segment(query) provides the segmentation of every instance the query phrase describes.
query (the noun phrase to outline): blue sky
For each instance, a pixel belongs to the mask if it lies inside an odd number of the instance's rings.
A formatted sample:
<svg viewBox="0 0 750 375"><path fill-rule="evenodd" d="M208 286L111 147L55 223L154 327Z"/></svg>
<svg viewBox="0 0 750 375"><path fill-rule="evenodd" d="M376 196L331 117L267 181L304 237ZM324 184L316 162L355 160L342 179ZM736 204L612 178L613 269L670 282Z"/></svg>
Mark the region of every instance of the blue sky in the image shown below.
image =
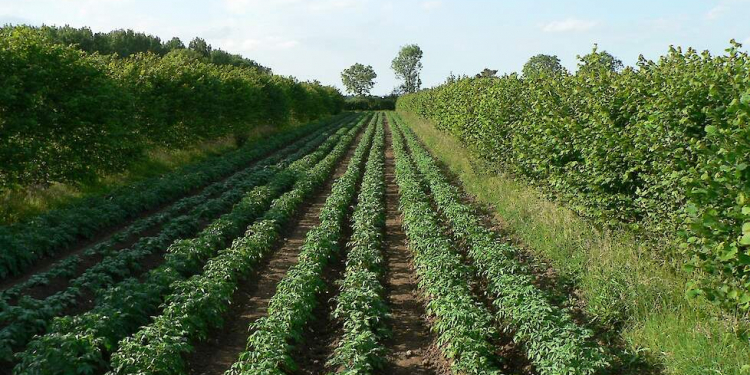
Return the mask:
<svg viewBox="0 0 750 375"><path fill-rule="evenodd" d="M425 87L439 84L450 74L474 74L486 67L498 69L501 73L519 71L530 56L539 53L556 54L567 68L576 67L576 55L588 53L595 42L630 65L636 62L639 54L654 59L665 53L670 45L707 49L716 54L722 53L732 38L750 46L750 0L702 0L566 1L412 0L390 1L360 0L225 0L209 1L183 0L0 0L0 24L15 23L89 26L96 31L129 28L153 34L165 39L177 36L186 42L194 36L202 36L214 46L252 58L282 74L295 76L303 80L314 79L341 87L340 71L356 62L372 65L378 74L373 94L388 94L398 83L389 67L401 44L418 43L424 51L422 79Z"/></svg>

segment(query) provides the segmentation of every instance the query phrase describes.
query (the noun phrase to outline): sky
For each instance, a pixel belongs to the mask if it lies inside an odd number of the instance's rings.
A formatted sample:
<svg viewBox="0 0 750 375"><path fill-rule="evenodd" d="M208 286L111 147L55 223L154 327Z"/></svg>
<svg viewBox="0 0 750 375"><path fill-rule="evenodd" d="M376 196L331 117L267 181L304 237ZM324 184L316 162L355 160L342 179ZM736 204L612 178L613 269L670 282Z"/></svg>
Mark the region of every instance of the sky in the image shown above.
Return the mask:
<svg viewBox="0 0 750 375"><path fill-rule="evenodd" d="M423 87L438 85L450 75L473 75L485 68L497 69L501 73L519 72L529 57L539 53L557 55L568 69L575 70L578 56L590 52L594 44L618 57L627 65L633 65L641 54L650 59L656 59L667 52L670 45L689 47L721 54L733 38L750 47L750 0L637 0L623 1L601 0L560 1L548 0L406 0L394 1L358 0L221 0L211 1L181 0L0 0L0 24L12 24L89 26L95 31L129 28L158 36L165 41L176 35L186 43L195 36L202 37L215 47L253 59L281 74L294 76L302 80L317 80L343 89L340 78L341 71L357 62L372 66L378 75L372 94L389 94L399 83L389 65L402 45L417 43L424 51L422 76Z"/></svg>

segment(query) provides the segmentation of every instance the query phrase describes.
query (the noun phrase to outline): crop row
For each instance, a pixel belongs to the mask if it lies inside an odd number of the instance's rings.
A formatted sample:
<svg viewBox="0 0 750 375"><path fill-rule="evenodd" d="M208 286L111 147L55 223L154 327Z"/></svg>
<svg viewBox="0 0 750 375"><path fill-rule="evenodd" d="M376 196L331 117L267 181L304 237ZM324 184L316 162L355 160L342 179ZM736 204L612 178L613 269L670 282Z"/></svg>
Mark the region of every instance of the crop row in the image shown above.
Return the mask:
<svg viewBox="0 0 750 375"><path fill-rule="evenodd" d="M170 247L164 263L142 276L143 282L133 278L127 279L100 295L95 308L81 315L59 318L54 321L47 335L35 338L19 356L21 362L16 369L16 373L63 373L105 367L104 356L116 350L118 342L149 321L149 316L157 312L163 296L170 294L177 281L184 280L201 270L204 264L232 239L242 234L244 229L269 206L274 198L291 187L305 172L324 158L335 144L349 144L365 119L361 118L360 122L350 130L341 129L338 134L345 133L340 137L332 137L313 153L291 164L286 171L275 176L268 185L258 187L245 194L245 198L229 213L222 216L202 231L196 238L178 241Z"/></svg>
<svg viewBox="0 0 750 375"><path fill-rule="evenodd" d="M465 244L478 272L487 282L487 289L497 310L497 319L509 326L514 333L514 340L523 344L529 359L541 375L584 375L596 373L607 364L602 350L593 340L591 331L581 327L572 320L569 312L549 303L543 292L534 285L534 277L528 267L518 261L519 250L515 247L502 243L492 231L484 227L473 209L461 201L460 191L449 182L432 157L420 144L413 133L396 114L395 119L407 142L414 162L429 186L438 209L448 220L451 232L458 242Z"/></svg>
<svg viewBox="0 0 750 375"><path fill-rule="evenodd" d="M327 135L322 134L284 161L272 160L278 162L278 166L259 165L241 174L233 187L216 198L205 201L187 214L174 219L155 237L146 237L141 239L128 249L114 251L97 264L86 270L83 274L71 281L66 288L42 300L23 295L15 306L6 306L0 315L0 320L7 324L0 332L0 353L4 361L10 361L12 352L23 347L33 335L44 331L52 318L62 313L80 301L86 295L87 291L99 293L140 268L142 260L167 248L173 241L196 233L202 221L209 219L232 208L233 205L241 200L245 192L269 180L287 163L300 157L314 149ZM332 139L324 148L332 147ZM172 247L177 249L181 242L177 242ZM105 294L97 300L106 299ZM204 232L211 231L210 225ZM171 247L168 252L174 252Z"/></svg>
<svg viewBox="0 0 750 375"><path fill-rule="evenodd" d="M471 374L499 374L491 340L497 336L491 313L473 297L468 280L472 280L473 274L462 261L461 255L456 252L452 243L443 233L437 214L432 208L421 181L409 156L403 139L399 132L391 125L394 152L396 159L396 178L400 191L400 204L403 215L403 226L407 235L409 248L414 253L414 266L419 279L419 286L423 291L428 301L427 314L435 319L431 328L438 334L438 344L445 357L451 360L450 366L454 373Z"/></svg>
<svg viewBox="0 0 750 375"><path fill-rule="evenodd" d="M384 323L388 313L388 309L384 296L384 290L381 280L383 276L385 263L382 252L385 215L384 126L380 118L366 167L352 222L353 233L348 244L350 249L347 255L345 276L342 281L333 318L343 322L343 333L329 362L330 367L339 369L344 374L370 374L384 363L385 349L382 342L388 331Z"/></svg>
<svg viewBox="0 0 750 375"><path fill-rule="evenodd" d="M277 287L276 292L269 303L268 314L254 322L251 326L253 333L249 336L246 349L232 366L227 374L284 374L286 370L294 370L296 365L291 355L293 344L301 341L304 327L312 318L314 309L318 302L317 293L324 288L323 272L329 261L339 253L349 208L354 201L357 183L362 175L374 127L372 127L366 143L362 141L355 151L344 174L336 180L320 214L320 224L308 232L298 258L298 263L291 267ZM379 118L377 115L372 124Z"/></svg>
<svg viewBox="0 0 750 375"><path fill-rule="evenodd" d="M183 198L172 204L166 209L156 214L135 221L125 229L117 233L107 240L99 243L87 249L80 255L73 255L55 263L46 271L35 274L25 281L14 285L0 293L0 299L4 302L19 298L25 289L46 285L53 279L58 282L62 279L68 279L75 277L77 268L86 257L99 257L106 258L117 252L116 246L123 243L129 238L137 236L146 230L163 224L183 213L205 203L212 197L233 189L237 184L241 184L248 176L265 168L279 163L285 160L292 160L296 157L303 156L299 152L303 147L322 143L324 139L321 133L322 129L317 129L308 135L299 139L290 145L258 162L256 168L249 168L233 175L225 180L215 182L203 188L199 194ZM346 118L342 118L330 123L333 128ZM278 146L273 141L272 146ZM327 125L324 129L329 129Z"/></svg>
<svg viewBox="0 0 750 375"><path fill-rule="evenodd" d="M111 366L113 374L152 373L165 374L181 374L185 372L183 355L192 351L191 341L204 339L210 330L222 326L221 314L227 310L240 280L247 276L274 247L280 236L280 229L288 221L304 199L310 196L328 177L346 151L348 144L341 144L331 155L308 172L296 183L294 188L275 201L263 217L248 228L244 236L234 241L231 247L223 251L205 265L202 273L187 280L178 282L173 293L166 298L167 303L163 313L133 335L121 341L119 350L112 356ZM361 144L367 144L372 135L371 126L364 136Z"/></svg>
<svg viewBox="0 0 750 375"><path fill-rule="evenodd" d="M173 200L239 169L251 162L273 151L306 134L318 129L329 121L319 121L309 125L265 139L262 143L253 142L240 149L195 165L186 167L162 177L148 180L131 186L125 187L107 196L90 198L69 208L54 210L26 222L0 227L0 247L4 250L0 255L0 279L21 273L43 257L52 255L64 250L81 240L91 238L104 229L122 223L143 211Z"/></svg>

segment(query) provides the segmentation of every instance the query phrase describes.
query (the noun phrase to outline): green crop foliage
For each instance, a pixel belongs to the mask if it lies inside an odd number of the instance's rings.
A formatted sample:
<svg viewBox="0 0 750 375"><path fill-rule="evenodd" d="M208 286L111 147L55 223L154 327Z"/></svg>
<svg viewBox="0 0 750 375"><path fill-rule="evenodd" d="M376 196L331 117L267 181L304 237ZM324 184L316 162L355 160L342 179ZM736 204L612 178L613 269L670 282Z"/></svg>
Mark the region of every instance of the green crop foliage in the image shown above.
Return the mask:
<svg viewBox="0 0 750 375"><path fill-rule="evenodd" d="M252 334L248 337L247 350L242 352L227 374L285 374L296 369L296 364L291 355L293 347L302 340L304 328L313 316L313 310L318 302L318 292L324 287L323 272L328 262L341 251L339 243L342 239L349 206L353 203L356 194L356 186L363 174L364 162L370 148L375 128L376 116L372 120L367 132L356 149L344 174L334 182L332 189L320 213L320 224L309 231L298 257L299 261L291 268L277 286L276 292L269 303L268 314L254 322L251 327Z"/></svg>
<svg viewBox="0 0 750 375"><path fill-rule="evenodd" d="M453 242L443 234L437 214L432 208L428 199L421 180L407 152L403 138L396 129L392 130L393 148L396 159L396 178L400 191L400 205L403 216L403 224L408 240L408 245L414 256L414 265L416 273L419 277L419 286L423 291L427 300L427 314L435 318L432 328L437 334L437 342L445 358L450 360L451 370L457 374L499 374L491 340L497 336L490 312L472 295L468 280L473 276L468 267L462 262L461 255L455 251Z"/></svg>
<svg viewBox="0 0 750 375"><path fill-rule="evenodd" d="M534 285L534 279L528 267L520 262L518 257L520 250L512 246L502 243L492 231L482 226L480 219L471 207L462 202L460 190L450 184L431 156L420 144L411 130L406 127L398 116L394 116L395 122L406 140L416 165L430 189L438 209L448 219L451 231L456 240L468 247L468 253L476 267L477 273L486 280L488 293L494 299L493 303L497 309L497 316L501 324L507 324L513 333L515 341L524 345L527 356L541 375L586 375L595 373L607 365L602 348L595 345L591 331L577 325L568 312L550 303L545 297L543 292Z"/></svg>
<svg viewBox="0 0 750 375"><path fill-rule="evenodd" d="M385 348L381 341L387 334L385 323L388 309L384 297L384 288L380 281L384 273L384 260L382 251L385 222L385 187L384 130L382 114L379 113L377 129L366 167L352 222L353 233L349 242L350 249L347 255L345 276L340 282L340 293L336 298L337 304L332 316L342 322L343 333L329 363L330 367L340 369L339 373L350 374L370 374L381 367L385 361Z"/></svg>

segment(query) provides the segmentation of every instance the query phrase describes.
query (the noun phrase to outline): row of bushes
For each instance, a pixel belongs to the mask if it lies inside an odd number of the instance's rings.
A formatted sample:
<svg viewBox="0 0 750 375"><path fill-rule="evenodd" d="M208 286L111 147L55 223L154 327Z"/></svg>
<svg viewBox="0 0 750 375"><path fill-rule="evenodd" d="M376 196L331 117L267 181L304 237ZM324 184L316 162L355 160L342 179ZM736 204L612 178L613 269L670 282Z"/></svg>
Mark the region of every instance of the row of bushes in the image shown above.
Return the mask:
<svg viewBox="0 0 750 375"><path fill-rule="evenodd" d="M390 96L383 97L373 96L368 96L366 97L347 97L345 103L345 108L348 110L359 110L363 111L367 110L371 111L394 110L396 105L396 96Z"/></svg>
<svg viewBox="0 0 750 375"><path fill-rule="evenodd" d="M162 56L151 53L137 53L125 58L112 55L89 54L69 45L57 44L39 29L24 27L0 28L0 160L0 188L20 185L83 181L104 172L117 171L143 156L145 151L154 147L177 148L232 134L240 137L259 125L281 126L289 123L304 122L340 112L344 104L344 98L336 88L269 74L262 69L213 64L186 49L179 49Z"/></svg>
<svg viewBox="0 0 750 375"><path fill-rule="evenodd" d="M636 67L617 71L601 63L605 55L596 51L582 58L577 74L562 72L531 77L523 77L513 74L498 78L468 78L400 98L396 108L434 121L437 127L456 136L486 165L533 181L566 201L581 214L658 233L674 233L689 260L685 262L688 270L700 269L711 277L696 277L689 289L689 295L704 295L715 302L748 309L750 305L750 118L750 57L734 41L723 56L673 48L657 61L640 60Z"/></svg>

